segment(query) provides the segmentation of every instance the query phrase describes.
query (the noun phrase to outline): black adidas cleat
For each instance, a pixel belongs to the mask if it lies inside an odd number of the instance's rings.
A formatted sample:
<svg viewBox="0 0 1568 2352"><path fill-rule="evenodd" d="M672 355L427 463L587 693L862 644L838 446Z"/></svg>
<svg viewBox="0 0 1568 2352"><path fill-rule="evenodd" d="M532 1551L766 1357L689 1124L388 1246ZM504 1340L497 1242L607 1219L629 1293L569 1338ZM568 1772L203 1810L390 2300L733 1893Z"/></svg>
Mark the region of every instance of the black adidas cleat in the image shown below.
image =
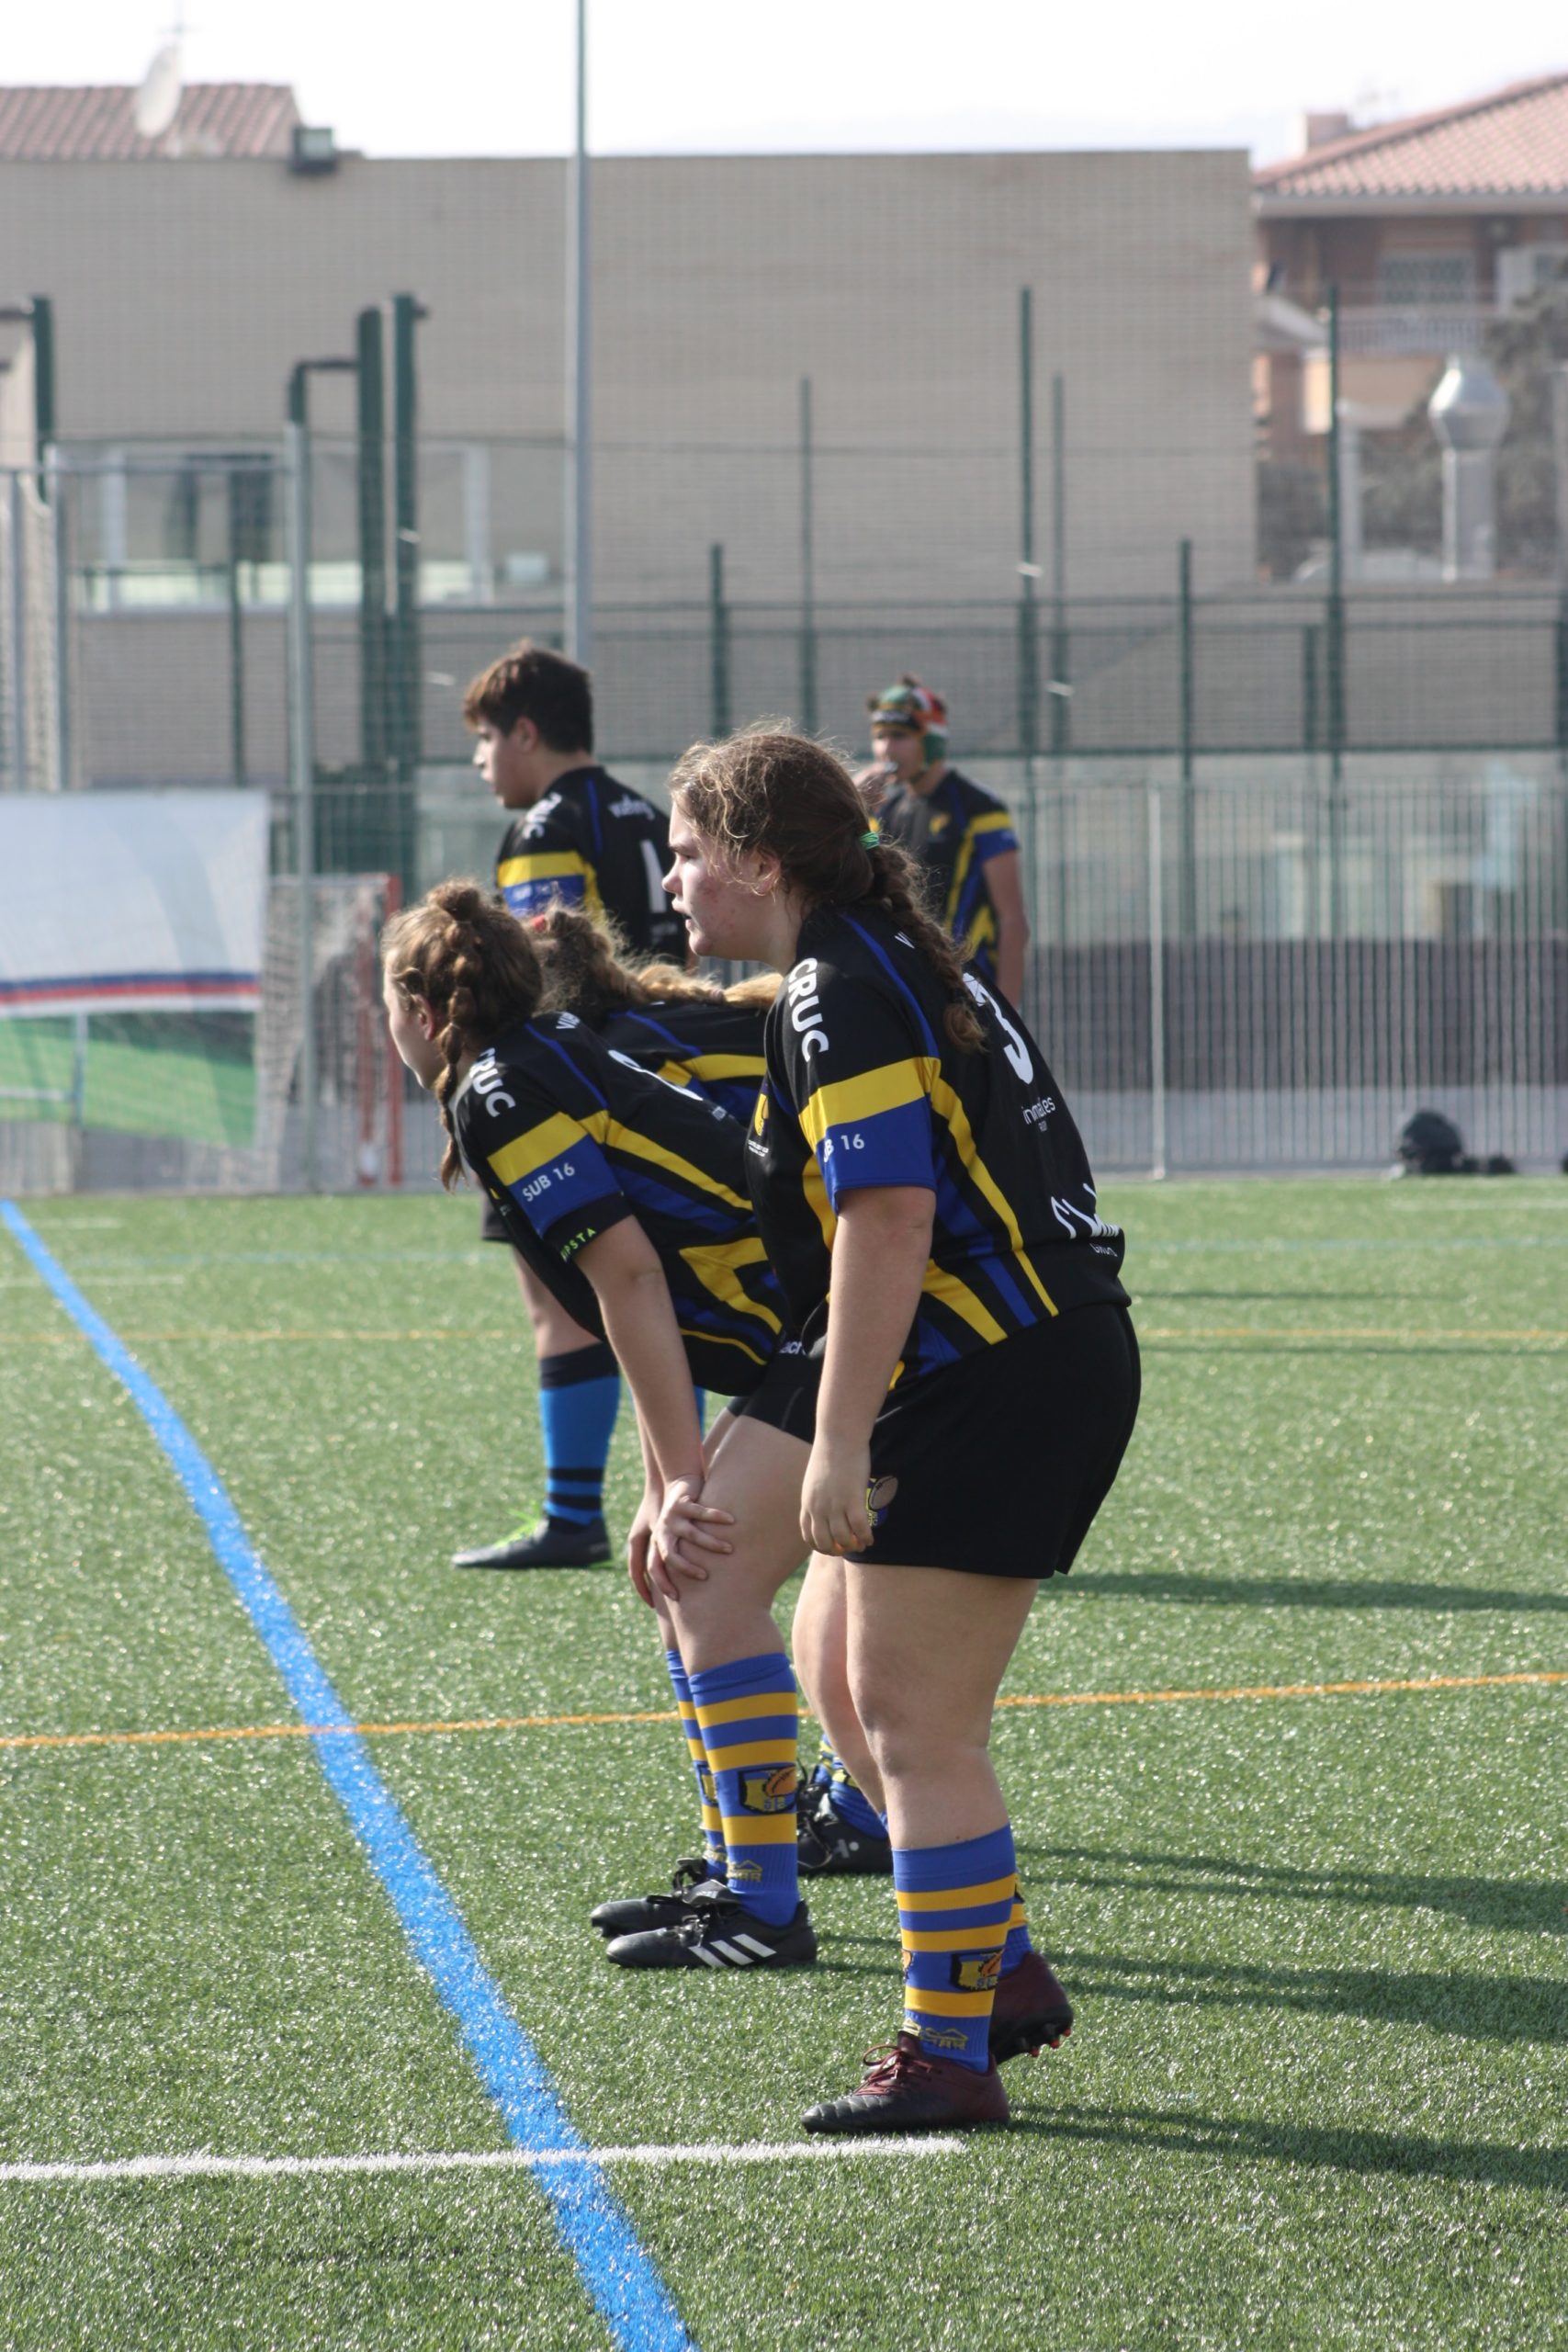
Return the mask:
<svg viewBox="0 0 1568 2352"><path fill-rule="evenodd" d="M522 1570L544 1568L587 1568L610 1563L612 1544L603 1518L585 1523L546 1518L531 1530L521 1530L493 1544L467 1549L452 1555L452 1566L461 1569Z"/></svg>
<svg viewBox="0 0 1568 2352"><path fill-rule="evenodd" d="M692 1895L699 1885L720 1883L710 1878L705 1858L690 1857L678 1860L671 1876L671 1891L637 1898L610 1899L600 1904L590 1913L590 1923L607 1939L678 1924Z"/></svg>
<svg viewBox="0 0 1568 2352"><path fill-rule="evenodd" d="M1055 2048L1070 2033L1075 2015L1066 1991L1042 1955L1032 1949L1016 1967L998 1978L989 2029L989 2050L992 2060L999 2064L1022 2054L1036 2055L1043 2045Z"/></svg>
<svg viewBox="0 0 1568 2352"><path fill-rule="evenodd" d="M690 1892L676 1924L621 1936L607 1946L607 1957L617 1964L636 1968L704 1968L715 1971L810 1965L817 1958L817 1940L805 1904L798 1905L792 1919L783 1927L773 1927L749 1912L726 1883L711 1882Z"/></svg>
<svg viewBox="0 0 1568 2352"><path fill-rule="evenodd" d="M893 1865L890 1839L871 1835L847 1823L835 1806L831 1784L823 1787L799 1815L797 1826L797 1858L799 1871L807 1876L851 1875L890 1875Z"/></svg>

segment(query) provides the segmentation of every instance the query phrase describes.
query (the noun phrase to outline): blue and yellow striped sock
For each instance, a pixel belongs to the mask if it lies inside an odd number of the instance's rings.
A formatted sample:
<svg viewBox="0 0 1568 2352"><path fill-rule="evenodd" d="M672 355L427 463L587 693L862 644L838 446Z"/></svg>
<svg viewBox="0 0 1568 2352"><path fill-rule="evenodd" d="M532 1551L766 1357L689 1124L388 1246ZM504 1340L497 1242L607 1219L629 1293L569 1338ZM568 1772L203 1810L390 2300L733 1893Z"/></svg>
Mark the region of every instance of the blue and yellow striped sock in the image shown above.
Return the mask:
<svg viewBox="0 0 1568 2352"><path fill-rule="evenodd" d="M699 1793L704 1852L709 1879L722 1880L725 1876L726 1855L722 1827L714 1784L686 1672L679 1650L668 1649L664 1656Z"/></svg>
<svg viewBox="0 0 1568 2352"><path fill-rule="evenodd" d="M788 1659L780 1650L690 1674L690 1685L716 1792L726 1851L728 1883L748 1909L772 1926L787 1925L798 1905L796 1825L798 1699Z"/></svg>
<svg viewBox="0 0 1568 2352"><path fill-rule="evenodd" d="M1033 1949L1027 1922L1021 1883L1015 1881L1014 1898L1008 1924L1008 1931L1002 1957L1001 1973L1007 1974L1019 1965L1026 1955Z"/></svg>
<svg viewBox="0 0 1568 2352"><path fill-rule="evenodd" d="M1008 1925L1016 1893L1016 1870L1010 1825L981 1837L939 1847L893 1851L893 1875L898 1901L905 1975L904 2029L934 2053L983 2072L989 2066L988 2030Z"/></svg>
<svg viewBox="0 0 1568 2352"><path fill-rule="evenodd" d="M604 1470L619 1404L620 1384L617 1362L606 1342L543 1358L539 1362L539 1409L547 1471L545 1510L549 1519L586 1525L602 1517Z"/></svg>

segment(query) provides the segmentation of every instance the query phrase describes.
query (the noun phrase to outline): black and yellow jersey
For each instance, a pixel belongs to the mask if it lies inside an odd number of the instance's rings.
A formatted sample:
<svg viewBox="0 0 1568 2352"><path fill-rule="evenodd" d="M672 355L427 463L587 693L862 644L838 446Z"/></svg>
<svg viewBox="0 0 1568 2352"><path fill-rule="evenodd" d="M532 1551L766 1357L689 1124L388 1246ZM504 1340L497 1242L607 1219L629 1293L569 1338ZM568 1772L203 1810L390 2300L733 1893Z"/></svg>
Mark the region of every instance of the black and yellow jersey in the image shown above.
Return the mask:
<svg viewBox="0 0 1568 2352"><path fill-rule="evenodd" d="M928 796L899 786L888 794L877 815L878 831L908 850L926 877L932 910L950 934L968 948L973 967L982 981L992 985L998 925L985 871L991 858L1020 847L1005 804L952 767Z"/></svg>
<svg viewBox="0 0 1568 2352"><path fill-rule="evenodd" d="M767 1078L750 1129L748 1167L760 1229L784 1291L792 1320L810 1351L824 1340L837 1204L847 1190L883 1186L928 1187L935 1195L933 1237L919 1308L895 1379L917 1378L1082 1304L1126 1299L1118 1276L1125 1244L1120 1229L1100 1218L1085 1148L1039 1048L1008 1005L968 973L964 981L986 1034L982 1049L959 1050L944 1033L945 992L934 971L885 910L818 910L801 928L797 961L767 1020Z"/></svg>
<svg viewBox="0 0 1568 2352"><path fill-rule="evenodd" d="M586 1245L626 1217L637 1218L663 1265L695 1385L745 1394L757 1383L782 1334L784 1312L781 1290L767 1262L746 1190L745 1128L717 1107L654 1077L614 1051L570 1012L523 1023L478 1058L453 1099L453 1125L462 1157L495 1204L513 1246L556 1297L584 1328L603 1336L603 1322L592 1285L573 1260Z"/></svg>
<svg viewBox="0 0 1568 2352"><path fill-rule="evenodd" d="M686 959L685 922L673 912L661 881L670 863L668 818L660 810L594 764L566 774L529 809L519 812L504 836L497 859L496 882L511 910L523 919L544 911L554 899L611 916L635 952Z"/></svg>
<svg viewBox="0 0 1568 2352"><path fill-rule="evenodd" d="M764 1071L764 1006L733 1003L718 996L711 1001L685 998L615 1011L599 1030L608 1045L674 1084L692 1087L705 1098L717 1102L744 1124L750 1122Z"/></svg>

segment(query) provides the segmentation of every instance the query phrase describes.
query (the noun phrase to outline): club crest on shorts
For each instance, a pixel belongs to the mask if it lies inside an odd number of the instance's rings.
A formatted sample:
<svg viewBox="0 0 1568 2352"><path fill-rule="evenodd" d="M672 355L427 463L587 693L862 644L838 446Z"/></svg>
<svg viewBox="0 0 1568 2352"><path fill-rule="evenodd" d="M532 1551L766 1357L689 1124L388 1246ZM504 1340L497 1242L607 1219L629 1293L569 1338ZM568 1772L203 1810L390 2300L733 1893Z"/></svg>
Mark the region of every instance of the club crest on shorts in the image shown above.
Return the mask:
<svg viewBox="0 0 1568 2352"><path fill-rule="evenodd" d="M798 1775L794 1762L772 1770L742 1772L740 1776L740 1792L742 1810L754 1815L776 1815L795 1809Z"/></svg>
<svg viewBox="0 0 1568 2352"><path fill-rule="evenodd" d="M1001 1973L1002 1951L999 1947L990 1951L976 1953L957 1953L953 1956L950 1968L950 1981L953 1989L972 1993L994 1992Z"/></svg>
<svg viewBox="0 0 1568 2352"><path fill-rule="evenodd" d="M865 1507L873 1529L879 1527L897 1492L899 1482L897 1476L887 1476L873 1480L866 1488Z"/></svg>

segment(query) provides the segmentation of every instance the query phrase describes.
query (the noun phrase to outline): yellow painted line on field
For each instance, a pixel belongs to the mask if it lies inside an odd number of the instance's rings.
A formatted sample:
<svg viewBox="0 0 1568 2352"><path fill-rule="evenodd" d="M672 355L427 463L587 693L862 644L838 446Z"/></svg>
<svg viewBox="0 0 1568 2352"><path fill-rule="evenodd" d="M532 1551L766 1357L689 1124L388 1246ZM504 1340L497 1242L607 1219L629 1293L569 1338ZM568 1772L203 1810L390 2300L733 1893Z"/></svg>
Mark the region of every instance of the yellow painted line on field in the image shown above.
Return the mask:
<svg viewBox="0 0 1568 2352"><path fill-rule="evenodd" d="M0 1751L343 1736L379 1737L452 1735L671 1723L681 1720L673 1709L423 1721L367 1722L346 1725L279 1724L0 1736ZM1568 1668L1488 1675L1389 1679L1280 1686L1007 1695L997 1701L1001 1709L1269 1700L1568 1683Z"/></svg>
<svg viewBox="0 0 1568 2352"><path fill-rule="evenodd" d="M1139 1324L1139 1338L1145 1343L1291 1340L1330 1345L1342 1342L1394 1343L1411 1346L1472 1343L1523 1344L1550 1349L1568 1348L1568 1329L1464 1327L1452 1329L1244 1325L1219 1327ZM360 1327L287 1328L235 1330L206 1327L186 1329L123 1330L117 1335L127 1344L217 1344L230 1349L253 1344L369 1343L508 1341L518 1344L527 1334L520 1322L501 1328L447 1327L393 1329ZM0 1334L0 1345L65 1345L78 1340L79 1333L65 1331Z"/></svg>

